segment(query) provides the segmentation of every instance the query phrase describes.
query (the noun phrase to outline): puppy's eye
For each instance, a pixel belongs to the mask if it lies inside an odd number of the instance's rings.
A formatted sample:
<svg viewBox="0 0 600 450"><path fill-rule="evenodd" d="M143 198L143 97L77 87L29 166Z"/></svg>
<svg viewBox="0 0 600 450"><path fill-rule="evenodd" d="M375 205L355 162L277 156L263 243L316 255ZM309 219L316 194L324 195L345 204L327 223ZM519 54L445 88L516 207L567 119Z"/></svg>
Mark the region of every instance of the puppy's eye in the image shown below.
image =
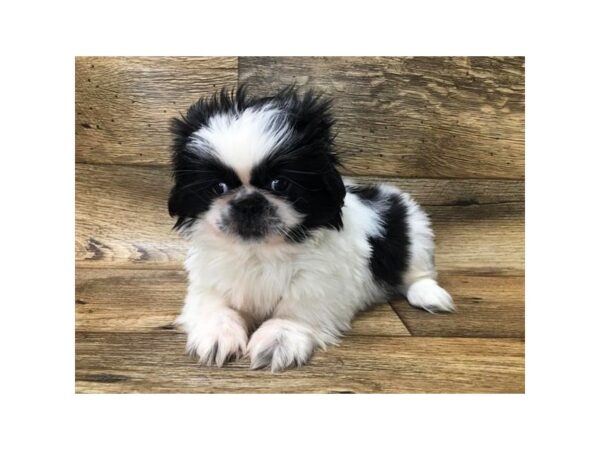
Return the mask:
<svg viewBox="0 0 600 450"><path fill-rule="evenodd" d="M276 178L277 179L273 179L270 183L270 189L275 192L282 192L286 190L288 188L289 184L288 182L282 179Z"/></svg>
<svg viewBox="0 0 600 450"><path fill-rule="evenodd" d="M228 192L229 190L229 188L227 184L223 182L219 182L213 186L213 191L218 195L222 195Z"/></svg>

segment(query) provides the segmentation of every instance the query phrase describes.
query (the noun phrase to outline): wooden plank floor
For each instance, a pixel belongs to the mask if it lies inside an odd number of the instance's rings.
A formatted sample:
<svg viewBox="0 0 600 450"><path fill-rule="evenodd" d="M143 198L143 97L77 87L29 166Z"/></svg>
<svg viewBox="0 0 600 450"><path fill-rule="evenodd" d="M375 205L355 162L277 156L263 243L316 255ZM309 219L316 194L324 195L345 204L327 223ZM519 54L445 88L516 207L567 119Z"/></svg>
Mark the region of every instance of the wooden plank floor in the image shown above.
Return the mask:
<svg viewBox="0 0 600 450"><path fill-rule="evenodd" d="M524 392L524 59L516 58L83 58L76 59L76 392ZM261 95L289 82L334 94L339 148L346 165L343 173L361 182L386 181L411 192L430 214L436 234L440 280L455 297L458 313L433 315L411 308L402 297L361 313L340 346L317 352L308 366L278 374L249 370L245 359L221 369L200 367L184 353L185 336L171 325L182 304L186 281L182 266L185 244L171 229L172 221L165 208L170 184L168 119L186 109L198 96L211 94L216 89L235 86L238 81L248 82L250 91Z"/></svg>

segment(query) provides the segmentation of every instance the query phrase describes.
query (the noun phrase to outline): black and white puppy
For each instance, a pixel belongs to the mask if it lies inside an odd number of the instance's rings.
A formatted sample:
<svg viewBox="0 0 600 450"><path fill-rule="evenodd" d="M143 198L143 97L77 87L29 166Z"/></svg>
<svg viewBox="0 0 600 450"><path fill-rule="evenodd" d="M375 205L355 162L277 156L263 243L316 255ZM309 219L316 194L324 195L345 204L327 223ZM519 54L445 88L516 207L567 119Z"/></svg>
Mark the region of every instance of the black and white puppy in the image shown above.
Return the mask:
<svg viewBox="0 0 600 450"><path fill-rule="evenodd" d="M406 193L388 185L360 186L343 180L337 170L338 160L333 147L332 118L329 101L311 92L301 94L289 87L267 98L248 98L243 88L229 94L224 91L209 99L202 99L190 107L185 116L172 122L174 142L172 159L174 182L169 201L169 213L178 218L175 226L189 241L189 252L185 265L190 280L185 304L177 322L187 332L187 350L197 356L202 364L221 366L232 357L249 356L252 368L270 367L274 371L306 363L315 349L336 343L349 328L356 312L398 293L404 293L411 305L430 311L453 311L452 297L437 284L433 258L434 248L433 235L428 217Z"/></svg>

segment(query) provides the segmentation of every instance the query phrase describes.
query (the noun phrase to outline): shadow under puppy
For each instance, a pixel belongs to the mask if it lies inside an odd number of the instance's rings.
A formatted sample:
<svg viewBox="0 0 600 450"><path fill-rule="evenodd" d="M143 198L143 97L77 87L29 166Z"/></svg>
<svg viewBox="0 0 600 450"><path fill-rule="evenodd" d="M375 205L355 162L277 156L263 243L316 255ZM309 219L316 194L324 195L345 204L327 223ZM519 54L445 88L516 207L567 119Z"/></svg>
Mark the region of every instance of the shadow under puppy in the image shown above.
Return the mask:
<svg viewBox="0 0 600 450"><path fill-rule="evenodd" d="M343 180L337 169L338 159L334 149L330 101L312 92L301 94L293 87L285 88L271 97L250 98L243 87L230 94L224 91L208 99L202 99L190 107L185 116L172 122L174 141L172 158L174 182L169 201L169 213L178 218L175 227L189 241L189 252L185 264L189 282L185 304L177 322L187 333L187 350L197 356L202 364L220 366L233 357L249 356L252 368L270 367L274 371L306 363L315 349L338 342L358 311L398 293L405 294L411 305L431 311L453 311L452 297L435 282L433 234L427 216L407 194L387 185L361 186Z"/></svg>

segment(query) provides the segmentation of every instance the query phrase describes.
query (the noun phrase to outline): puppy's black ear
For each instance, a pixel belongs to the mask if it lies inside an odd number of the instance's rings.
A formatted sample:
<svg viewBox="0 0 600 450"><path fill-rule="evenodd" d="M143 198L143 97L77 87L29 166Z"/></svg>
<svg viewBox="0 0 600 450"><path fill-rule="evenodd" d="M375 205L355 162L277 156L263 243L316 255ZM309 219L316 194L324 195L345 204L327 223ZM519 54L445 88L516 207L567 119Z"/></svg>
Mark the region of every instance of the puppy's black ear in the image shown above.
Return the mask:
<svg viewBox="0 0 600 450"><path fill-rule="evenodd" d="M303 194L309 206L303 212L307 214L304 225L309 228L328 227L338 229L342 229L342 222L341 211L346 193L343 181L338 171L339 161L334 149L334 137L332 131L334 121L331 111L331 100L311 91L300 95L294 85L282 90L275 96L286 111L289 122L293 129L293 136L287 144L289 151L281 151L277 153L277 158L281 160L289 157L292 162L293 170L298 170L299 166L303 172L311 175L300 184L311 186L312 192Z"/></svg>
<svg viewBox="0 0 600 450"><path fill-rule="evenodd" d="M186 191L185 187L191 177L187 176L191 167L190 155L186 150L187 143L192 133L201 127L202 119L198 111L202 100L190 107L185 117L171 119L170 128L172 136L172 147L171 160L172 178L174 183L171 189L168 201L168 209L170 216L178 218L173 228L179 230L185 228L185 224L190 222L185 218L191 214L190 209L190 193Z"/></svg>
<svg viewBox="0 0 600 450"><path fill-rule="evenodd" d="M293 85L281 91L280 95L287 95L292 97L291 104L291 115L294 127L305 145L309 143L313 150L321 153L325 158L322 174L324 184L333 204L341 208L346 192L343 181L338 171L340 163L334 147L334 137L332 128L335 123L331 112L332 100L316 93L311 90L299 96Z"/></svg>
<svg viewBox="0 0 600 450"><path fill-rule="evenodd" d="M323 144L321 149L330 153L335 163L338 162L336 156L333 151L333 144L334 138L332 132L332 126L335 124L331 111L332 100L316 93L312 89L303 94L299 94L295 86L288 86L275 95L285 106L288 111L288 116L291 120L293 126L298 134L303 137L304 143L313 142L317 142Z"/></svg>
<svg viewBox="0 0 600 450"><path fill-rule="evenodd" d="M339 208L343 206L346 193L346 189L342 178L338 171L336 166L331 162L331 167L328 173L324 175L324 182L335 204L339 205Z"/></svg>

